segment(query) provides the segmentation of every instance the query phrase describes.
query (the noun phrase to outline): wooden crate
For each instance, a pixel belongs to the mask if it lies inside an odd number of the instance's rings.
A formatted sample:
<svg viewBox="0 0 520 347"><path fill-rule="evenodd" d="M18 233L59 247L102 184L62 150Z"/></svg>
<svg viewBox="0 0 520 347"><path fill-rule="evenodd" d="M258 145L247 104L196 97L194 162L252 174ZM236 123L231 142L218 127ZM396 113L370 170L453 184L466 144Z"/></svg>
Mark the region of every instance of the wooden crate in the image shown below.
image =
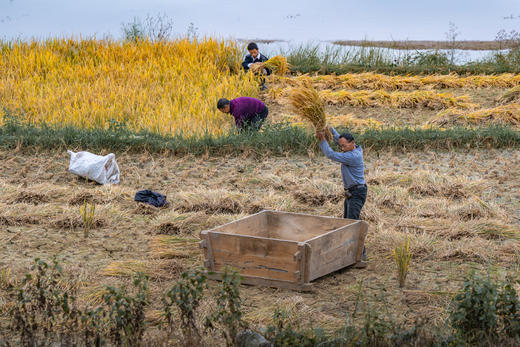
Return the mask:
<svg viewBox="0 0 520 347"><path fill-rule="evenodd" d="M363 221L266 210L258 213L212 229L201 232L201 247L204 251L206 268L213 273L210 277L218 280L225 265L236 269L243 277L243 283L303 290L310 290L312 280L320 277L360 261L368 225Z"/></svg>

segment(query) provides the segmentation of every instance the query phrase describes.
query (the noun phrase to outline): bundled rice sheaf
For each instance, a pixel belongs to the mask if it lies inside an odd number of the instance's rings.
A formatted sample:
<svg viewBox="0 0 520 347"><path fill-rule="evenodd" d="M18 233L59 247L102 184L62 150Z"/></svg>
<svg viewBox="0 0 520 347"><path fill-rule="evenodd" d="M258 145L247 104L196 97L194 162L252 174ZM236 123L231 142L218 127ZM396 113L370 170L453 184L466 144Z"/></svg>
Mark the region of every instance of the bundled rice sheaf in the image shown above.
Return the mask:
<svg viewBox="0 0 520 347"><path fill-rule="evenodd" d="M286 58L280 55L278 55L269 59L265 62L261 62L255 63L250 66L251 71L256 74L262 72L264 68L268 68L275 74L283 76L289 71L290 67L288 63Z"/></svg>
<svg viewBox="0 0 520 347"><path fill-rule="evenodd" d="M454 125L485 125L494 124L520 126L520 103L513 103L500 106L494 108L478 110L473 112L467 112L454 108L448 109L439 113L427 122L427 125L435 125L439 126Z"/></svg>
<svg viewBox="0 0 520 347"><path fill-rule="evenodd" d="M317 91L308 83L303 83L299 86L291 89L288 97L289 103L293 111L302 119L311 123L317 131L324 131L329 142L332 138L332 135L327 126L327 122L325 112L324 102Z"/></svg>
<svg viewBox="0 0 520 347"><path fill-rule="evenodd" d="M443 75L411 76L392 76L370 72L368 73L353 73L338 75L301 76L297 79L309 79L315 87L319 89L382 89L390 91L403 90L432 89L463 88L486 88L493 87L510 88L520 85L520 75L516 74L488 75L464 76L459 76L455 74Z"/></svg>
<svg viewBox="0 0 520 347"><path fill-rule="evenodd" d="M517 86L512 88L507 91L497 99L497 103L504 105L513 102L520 102L520 86Z"/></svg>
<svg viewBox="0 0 520 347"><path fill-rule="evenodd" d="M396 91L390 93L382 89L373 91L368 90L354 91L340 90L336 91L330 90L324 90L319 93L326 103L335 104L345 104L355 107L362 106L375 107L386 106L400 108L417 108L422 107L434 110L437 109L443 109L448 107L473 108L478 106L471 101L468 95L458 96L448 93L438 93L431 91L418 91L408 92Z"/></svg>

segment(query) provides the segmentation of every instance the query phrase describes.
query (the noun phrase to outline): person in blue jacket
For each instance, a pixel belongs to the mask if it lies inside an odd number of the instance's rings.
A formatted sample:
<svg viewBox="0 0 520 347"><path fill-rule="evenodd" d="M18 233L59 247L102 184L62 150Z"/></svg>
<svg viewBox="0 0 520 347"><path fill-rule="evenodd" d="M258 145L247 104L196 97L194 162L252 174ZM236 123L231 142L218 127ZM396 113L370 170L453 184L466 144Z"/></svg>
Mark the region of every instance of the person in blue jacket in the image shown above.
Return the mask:
<svg viewBox="0 0 520 347"><path fill-rule="evenodd" d="M333 128L329 126L335 142L339 145L341 152L336 152L331 149L325 137L325 132L321 131L316 132L316 136L320 143L320 148L326 157L341 164L341 171L345 194L344 207L344 218L359 220L361 211L365 203L367 195L367 187L364 175L364 168L363 151L361 146L356 144L353 135L349 133L344 133L340 134ZM363 253L362 264L358 263L356 267L362 267L366 266L366 251L364 248Z"/></svg>

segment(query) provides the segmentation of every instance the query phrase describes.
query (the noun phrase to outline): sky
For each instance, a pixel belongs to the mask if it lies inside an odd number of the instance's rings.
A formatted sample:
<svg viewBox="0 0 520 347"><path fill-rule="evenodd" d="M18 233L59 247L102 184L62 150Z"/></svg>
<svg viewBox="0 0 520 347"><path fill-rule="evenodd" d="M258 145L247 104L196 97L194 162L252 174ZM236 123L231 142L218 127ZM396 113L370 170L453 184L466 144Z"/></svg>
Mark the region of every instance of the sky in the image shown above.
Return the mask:
<svg viewBox="0 0 520 347"><path fill-rule="evenodd" d="M444 40L450 22L455 23L460 33L457 38L467 40L493 40L500 29L520 31L520 0L438 0L434 1L406 0L367 0L363 1L339 0L299 1L285 0L243 1L221 0L217 1L201 0L168 1L150 0L44 0L0 0L0 39L20 39L72 36L121 37L121 26L136 17L143 19L148 15L164 14L173 20L175 33L184 35L190 23L194 23L200 36L208 35L226 38L269 39L279 39L297 41L355 40L359 39L382 40Z"/></svg>

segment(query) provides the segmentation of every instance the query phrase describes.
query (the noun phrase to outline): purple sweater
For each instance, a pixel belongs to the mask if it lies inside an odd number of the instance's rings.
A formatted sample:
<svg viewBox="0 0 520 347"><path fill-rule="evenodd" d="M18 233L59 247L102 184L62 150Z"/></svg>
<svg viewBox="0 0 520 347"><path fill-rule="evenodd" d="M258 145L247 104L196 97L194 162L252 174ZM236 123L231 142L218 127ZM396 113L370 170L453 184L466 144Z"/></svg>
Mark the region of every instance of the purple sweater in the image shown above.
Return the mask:
<svg viewBox="0 0 520 347"><path fill-rule="evenodd" d="M254 117L256 115L262 112L265 108L265 104L261 101L255 98L249 97L238 97L230 101L230 112L233 116L235 120L235 123L238 128L241 128L243 122Z"/></svg>

